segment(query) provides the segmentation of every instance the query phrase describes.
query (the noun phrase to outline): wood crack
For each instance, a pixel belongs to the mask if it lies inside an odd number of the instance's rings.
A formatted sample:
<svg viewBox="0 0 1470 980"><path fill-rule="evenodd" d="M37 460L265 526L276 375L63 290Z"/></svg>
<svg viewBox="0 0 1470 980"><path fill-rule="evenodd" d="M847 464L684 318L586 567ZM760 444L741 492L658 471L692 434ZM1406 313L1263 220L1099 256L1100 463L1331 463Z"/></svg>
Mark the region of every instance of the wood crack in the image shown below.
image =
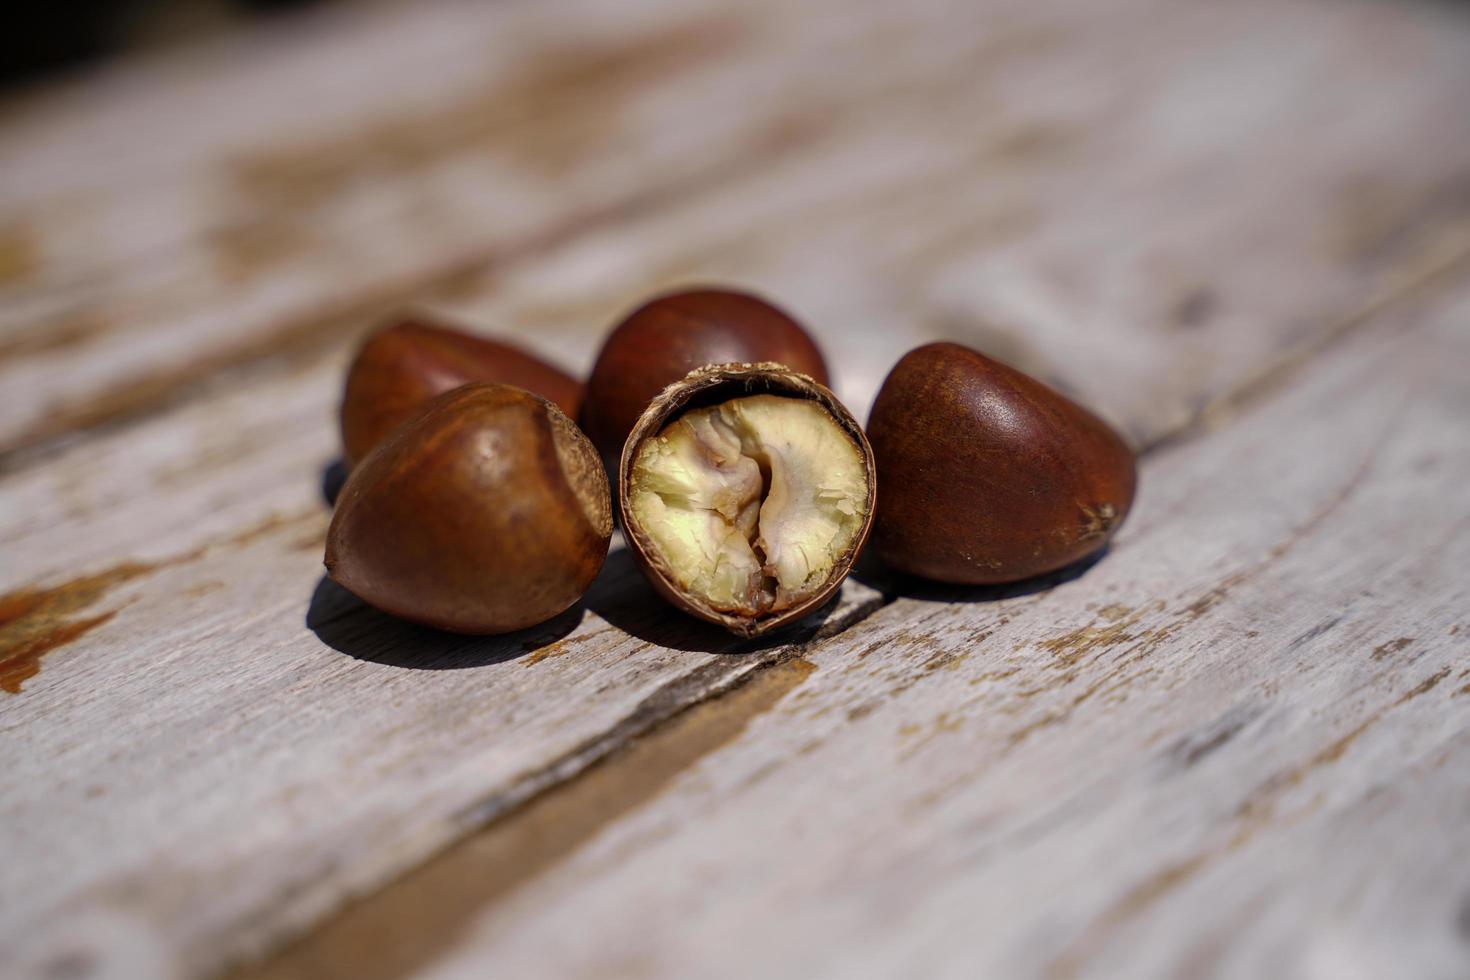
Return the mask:
<svg viewBox="0 0 1470 980"><path fill-rule="evenodd" d="M321 307L267 324L230 345L189 362L119 383L81 401L58 405L39 423L0 445L0 479L29 467L64 448L117 431L199 400L228 382L287 370L329 355L393 309L447 291L465 279L541 256L587 235L643 219L691 200L748 173L752 160L765 160L790 145L792 128L809 121L803 112L775 118L742 152L674 182L635 192L606 204L569 215L557 223L519 241L466 251L462 256L417 275L407 276L342 303Z"/></svg>
<svg viewBox="0 0 1470 980"><path fill-rule="evenodd" d="M408 975L453 946L453 940L487 909L562 861L620 817L649 802L681 774L736 737L817 669L802 656L808 649L860 623L891 601L876 595L810 628L797 642L778 645L752 640L653 691L618 725L451 818L462 833L431 857L315 926L304 937L257 964L245 964L228 975L234 980L334 976L368 980Z"/></svg>
<svg viewBox="0 0 1470 980"><path fill-rule="evenodd" d="M1452 672L1448 666L1431 675L1399 697L1371 712L1364 720L1302 762L1274 773L1247 795L1229 821L1230 832L1218 840L1144 878L1096 917L1068 946L1048 968L1047 975L1055 980L1063 980L1080 974L1092 955L1112 941L1120 930L1155 907L1163 899L1191 881L1222 858L1243 848L1261 831L1271 828L1281 829L1292 826L1324 805L1320 794L1292 810L1282 813L1283 798L1315 772L1338 763L1355 743L1390 712L1431 691Z"/></svg>
<svg viewBox="0 0 1470 980"><path fill-rule="evenodd" d="M1450 243L1396 283L1372 298L1361 308L1342 318L1309 343L1269 363L1220 395L1208 401L1183 423L1168 428L1146 440L1140 448L1139 456L1176 447L1219 428L1249 408L1264 401L1282 389L1312 361L1357 333L1375 324L1386 313L1432 296L1439 290L1461 282L1470 269L1470 226L1456 225Z"/></svg>
<svg viewBox="0 0 1470 980"><path fill-rule="evenodd" d="M902 596L887 589L834 618L808 628L807 635L779 645L757 640L735 646L728 654L658 688L623 719L603 733L455 815L452 822L462 830L428 864L410 865L405 877L373 891L359 904L345 908L312 927L304 938L232 976L242 978L315 976L329 964L339 965L356 961L348 952L363 938L352 922L378 908L399 906L398 891L435 866L450 861L481 836L494 833L556 795L571 792L607 763L656 733L700 713L702 709L746 687L758 686L802 659L807 649L851 629ZM1213 592L1182 610L1179 616L1194 619L1208 611L1232 587L1279 559L1320 525L1349 498L1373 465L1374 453L1369 453L1341 488L1257 564L1225 582ZM1406 301L1470 262L1469 248L1431 275L1419 278L1416 288L1403 288L1332 333L1333 343L1375 319L1393 304ZM1250 382L1224 400L1237 408L1267 397L1328 344L1321 344L1302 356L1271 369L1271 385ZM1141 447L1140 459L1205 434L1215 426L1198 419ZM1186 867L1155 891L1159 898L1187 879L1208 860L1202 857L1196 866ZM488 899L474 899L464 915L476 915ZM357 936L349 942L332 936ZM1135 904L1146 907L1150 898Z"/></svg>

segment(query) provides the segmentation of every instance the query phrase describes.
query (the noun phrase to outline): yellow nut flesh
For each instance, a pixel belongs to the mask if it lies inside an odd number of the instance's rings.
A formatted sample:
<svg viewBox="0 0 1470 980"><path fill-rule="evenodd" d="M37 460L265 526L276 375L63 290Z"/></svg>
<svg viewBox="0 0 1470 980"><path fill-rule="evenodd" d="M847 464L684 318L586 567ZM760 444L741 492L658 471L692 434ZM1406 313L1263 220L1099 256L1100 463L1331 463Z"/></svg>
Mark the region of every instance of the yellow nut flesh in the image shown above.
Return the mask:
<svg viewBox="0 0 1470 980"><path fill-rule="evenodd" d="M686 412L637 449L632 465L628 504L679 589L722 612L755 616L786 609L819 592L864 525L867 506L866 472L858 448L823 406L810 400L761 393Z"/></svg>

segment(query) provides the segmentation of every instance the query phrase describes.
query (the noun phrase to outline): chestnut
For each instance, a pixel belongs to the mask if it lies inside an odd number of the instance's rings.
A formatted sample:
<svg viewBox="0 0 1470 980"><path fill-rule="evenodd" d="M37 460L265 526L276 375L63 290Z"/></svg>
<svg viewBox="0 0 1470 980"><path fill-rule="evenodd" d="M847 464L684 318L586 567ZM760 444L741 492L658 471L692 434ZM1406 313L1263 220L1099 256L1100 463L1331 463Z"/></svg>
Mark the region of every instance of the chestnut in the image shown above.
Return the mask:
<svg viewBox="0 0 1470 980"><path fill-rule="evenodd" d="M825 362L814 341L792 317L764 300L743 292L705 288L667 294L648 302L627 316L606 338L588 381L581 419L584 429L607 460L615 461L636 421L656 395L692 370L710 364L738 362L776 362L805 374L824 385L829 382Z"/></svg>
<svg viewBox="0 0 1470 980"><path fill-rule="evenodd" d="M622 452L619 471L619 509L630 552L658 592L680 609L744 636L755 636L793 622L823 604L839 588L868 535L874 511L875 475L872 452L857 422L825 386L778 363L713 365L697 369L659 394L638 419Z"/></svg>
<svg viewBox="0 0 1470 980"><path fill-rule="evenodd" d="M362 458L399 424L419 410L432 397L471 381L490 381L514 385L549 399L574 419L578 413L582 385L566 373L528 353L505 343L416 318L399 321L373 332L361 346L349 370L341 410L341 427L345 458L349 466Z"/></svg>
<svg viewBox="0 0 1470 980"><path fill-rule="evenodd" d="M955 584L993 584L1019 580L1063 567L1102 548L1126 516L1134 496L1136 477L1135 455L1119 434L1096 416L1030 376L964 346L939 342L919 347L902 357L881 385L867 428L884 491L878 506L873 535L875 551L890 567L925 578Z"/></svg>
<svg viewBox="0 0 1470 980"><path fill-rule="evenodd" d="M569 417L547 400L513 386L476 382L438 396L367 455L346 480L327 534L325 565L332 580L382 611L433 627L468 634L504 633L541 623L568 608L586 592L605 560L612 529L609 486L599 455Z"/></svg>

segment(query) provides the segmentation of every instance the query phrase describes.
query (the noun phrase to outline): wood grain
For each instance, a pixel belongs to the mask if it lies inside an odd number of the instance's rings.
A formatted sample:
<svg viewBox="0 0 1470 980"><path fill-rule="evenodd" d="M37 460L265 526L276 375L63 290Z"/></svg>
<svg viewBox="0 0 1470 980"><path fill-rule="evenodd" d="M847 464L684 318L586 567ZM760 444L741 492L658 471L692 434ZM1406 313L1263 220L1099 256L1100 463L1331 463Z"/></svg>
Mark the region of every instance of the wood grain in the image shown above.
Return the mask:
<svg viewBox="0 0 1470 980"><path fill-rule="evenodd" d="M42 964L75 954L104 970L204 972L237 957L258 954L465 833L538 797L662 723L771 664L816 654L800 644L743 649L660 606L618 553L583 608L538 630L500 641L466 641L395 624L320 583L320 541L326 518L317 482L335 447L329 416L338 364L326 363L294 375L257 380L166 417L72 450L6 481L7 588L33 583L72 600L65 622L111 613L109 621L53 653L0 706L7 739L20 749L0 781L7 824L25 828L26 858L6 865L4 893L28 896L26 915L7 916L4 948ZM832 714L862 720L881 691L895 697L932 674L943 677L983 629L935 635L928 619L966 614L952 595L894 602L893 582L849 582L840 605L811 630L840 639L847 659L890 649L868 693ZM1111 602L1089 613L1072 584L1042 610L1043 648L1062 665L1097 655L1100 645L1170 632L1141 618L1165 613ZM1161 582L1192 569L1219 572L1188 606L1206 614L1223 584L1245 585L1194 541L1167 545L1176 563L1157 566ZM1195 522L1218 550L1260 518L1248 507ZM1170 488L1162 510L1179 510L1208 478L1157 477L1149 469L1143 485ZM1373 641L1377 662L1416 650L1399 632ZM1220 469L1238 465L1240 450L1222 443L1206 455ZM1044 710L1018 729L1041 732L1056 724ZM1453 372L1455 361L1411 344L1405 347ZM1296 490L1283 486L1270 506L1296 507ZM1304 451L1295 441L1282 449L1282 471ZM68 566L90 569L80 580L58 580ZM1066 610L1081 623L1064 631L1056 621ZM1306 436L1338 445L1336 431ZM1015 666L993 667L996 683Z"/></svg>
<svg viewBox="0 0 1470 980"><path fill-rule="evenodd" d="M1251 2L1222 8L1144 0L1113 4L822 4L578 0L569 6L444 2L340 17L115 72L27 106L0 136L0 385L0 452L13 468L33 451L176 404L241 370L275 367L341 342L395 303L470 290L463 307L511 329L546 334L570 367L584 369L604 325L647 290L694 278L729 279L769 290L814 321L865 340L855 390L867 390L913 337L954 336L1072 381L1094 402L1127 377L1120 418L1137 437L1161 414L1176 424L1264 359L1291 354L1399 279L1446 223L1465 220L1470 131L1458 102L1470 82L1470 35L1454 7Z"/></svg>
<svg viewBox="0 0 1470 980"><path fill-rule="evenodd" d="M200 977L266 954L487 823L484 869L514 853L516 872L478 884L442 861L426 865L422 896L463 898L451 927L379 958L343 960L330 942L271 968L482 971L485 963L589 969L598 941L617 952L604 972L687 971L705 942L732 963L880 973L981 961L1023 972L1140 967L1137 937L1180 936L1149 954L1249 973L1399 955L1413 941L1417 976L1451 965L1456 827L1466 681L1443 671L1454 620L1458 458L1442 450L1463 422L1463 301L1411 332L1405 306L1466 276L1470 131L1459 108L1470 77L1470 30L1453 7L1293 3L1056 5L612 3L478 4L440 2L330 14L198 52L121 67L11 109L0 133L0 401L0 815L14 840L0 876L0 974L21 976ZM389 621L321 582L322 488L337 452L332 419L350 339L397 304L424 301L504 330L572 369L586 368L604 326L649 289L696 279L762 287L809 322L834 363L837 390L860 415L898 352L939 335L978 346L1055 381L1163 453L1145 469L1143 508L1104 562L1047 593L911 596L880 576L850 582L826 616L772 645L740 645L662 608L619 552L582 606L536 630L490 642L447 637ZM595 920L535 960L554 922L533 904L572 915L648 909L626 936ZM1234 844L1242 806L1275 777L1261 804L1289 816L1320 790L1320 807ZM1311 877L1341 843L1398 859L1380 888L1360 861ZM1305 946L1290 924L1331 904L1337 945ZM1231 885L1216 933L1200 927L1201 890ZM1021 906L1042 910L1018 932L974 937Z"/></svg>
<svg viewBox="0 0 1470 980"><path fill-rule="evenodd" d="M1138 511L1105 560L1050 589L912 589L853 629L801 649L802 682L751 715L739 735L680 770L654 798L603 810L608 820L532 880L496 892L503 865L475 863L480 850L524 831L514 816L334 922L255 977L682 976L1460 976L1470 969L1470 942L1463 925L1470 880L1454 857L1470 846L1470 509L1467 455L1470 288L1448 303L1399 315L1302 372L1290 387L1211 437L1148 460ZM398 921L397 950L415 947L414 925L432 937L413 971L376 957L372 927ZM479 870L478 896L427 886L456 865Z"/></svg>
<svg viewBox="0 0 1470 980"><path fill-rule="evenodd" d="M134 485L76 484L33 524L6 528L7 550L21 559L6 574L26 575L83 556L90 567L118 551L135 557L79 581L46 581L45 594L81 597L57 612L73 619L107 613L111 619L53 653L0 706L0 722L13 755L0 780L0 807L27 844L27 859L6 864L3 950L33 968L74 955L120 975L201 971L303 925L360 890L566 776L689 702L738 679L764 656L716 630L675 615L655 599L619 549L585 602L541 627L499 639L475 640L414 628L368 610L321 577L321 543L327 515L316 484L334 438L325 416L291 438L294 406L279 379L180 417L133 429L120 448L128 461L94 460L110 472L131 472ZM880 601L877 593L856 583L806 631L834 630ZM276 435L257 450L229 455L251 435L224 424L238 417ZM13 477L14 501L47 497L41 470ZM91 450L58 457L85 475ZM53 523L54 510L67 506L72 516ZM158 506L158 491L177 506Z"/></svg>

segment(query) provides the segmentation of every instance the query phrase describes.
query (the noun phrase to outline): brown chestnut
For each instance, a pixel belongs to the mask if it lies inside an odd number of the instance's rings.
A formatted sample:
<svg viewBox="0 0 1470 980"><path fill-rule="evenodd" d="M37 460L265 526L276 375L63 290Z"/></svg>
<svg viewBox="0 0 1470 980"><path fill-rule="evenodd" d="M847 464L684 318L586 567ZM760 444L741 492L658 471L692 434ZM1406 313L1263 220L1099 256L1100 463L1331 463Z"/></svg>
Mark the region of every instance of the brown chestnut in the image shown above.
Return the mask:
<svg viewBox="0 0 1470 980"><path fill-rule="evenodd" d="M588 381L581 419L584 429L607 460L616 461L636 421L656 395L691 371L704 365L740 362L775 362L805 374L824 385L829 382L825 362L814 341L794 319L768 302L747 293L718 289L699 289L666 294L643 305L626 317L606 338Z"/></svg>
<svg viewBox="0 0 1470 980"><path fill-rule="evenodd" d="M549 399L570 417L577 418L582 390L577 380L531 354L503 342L416 319L406 319L373 332L361 346L349 370L341 410L341 426L345 458L349 465L362 458L398 425L418 411L432 397L471 381L487 381L514 385Z"/></svg>
<svg viewBox="0 0 1470 980"><path fill-rule="evenodd" d="M961 584L990 584L1014 581L1063 567L1103 547L1125 517L1134 497L1136 478L1135 455L1121 437L1103 421L1034 378L975 351L953 343L933 343L910 351L895 365L880 389L867 427L884 490L872 534L877 555L897 570L938 581Z"/></svg>
<svg viewBox="0 0 1470 980"><path fill-rule="evenodd" d="M636 423L622 453L619 474L619 508L630 552L658 592L681 609L744 636L756 636L797 620L824 603L839 588L868 535L874 510L875 482L872 452L857 422L829 390L812 379L777 363L713 365L696 370L658 395Z"/></svg>
<svg viewBox="0 0 1470 980"><path fill-rule="evenodd" d="M597 452L568 416L544 399L512 386L475 382L439 396L395 431L351 472L343 488L327 536L325 564L331 578L358 597L385 612L434 627L467 634L503 633L541 623L568 608L586 592L604 562L611 534L611 503L606 475Z"/></svg>

